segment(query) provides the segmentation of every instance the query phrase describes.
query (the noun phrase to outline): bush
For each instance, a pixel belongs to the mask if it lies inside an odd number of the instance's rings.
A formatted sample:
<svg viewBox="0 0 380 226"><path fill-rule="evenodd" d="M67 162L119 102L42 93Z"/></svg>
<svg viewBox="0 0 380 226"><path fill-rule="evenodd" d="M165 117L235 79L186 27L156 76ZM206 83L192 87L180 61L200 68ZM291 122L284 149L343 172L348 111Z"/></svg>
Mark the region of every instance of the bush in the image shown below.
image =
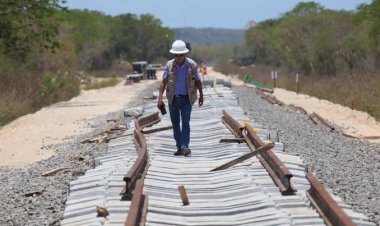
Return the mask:
<svg viewBox="0 0 380 226"><path fill-rule="evenodd" d="M67 100L79 94L79 82L72 77L67 75L56 76L49 72L48 72L43 75L42 81L38 89L37 94L37 98L34 103L34 107L42 107L56 102L61 101Z"/></svg>

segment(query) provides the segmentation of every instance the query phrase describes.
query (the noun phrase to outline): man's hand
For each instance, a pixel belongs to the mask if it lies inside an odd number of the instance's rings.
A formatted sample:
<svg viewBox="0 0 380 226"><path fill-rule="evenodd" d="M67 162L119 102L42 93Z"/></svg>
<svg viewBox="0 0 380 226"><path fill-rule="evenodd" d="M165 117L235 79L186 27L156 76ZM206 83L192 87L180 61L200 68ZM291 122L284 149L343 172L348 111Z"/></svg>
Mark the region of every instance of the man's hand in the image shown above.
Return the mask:
<svg viewBox="0 0 380 226"><path fill-rule="evenodd" d="M162 99L159 98L157 103L157 107L159 110L161 106L165 105Z"/></svg>
<svg viewBox="0 0 380 226"><path fill-rule="evenodd" d="M167 83L168 81L167 79L163 79L160 85L159 92L158 100L157 104L157 108L160 109L161 106L165 105L162 99L163 94Z"/></svg>
<svg viewBox="0 0 380 226"><path fill-rule="evenodd" d="M203 97L202 84L200 80L196 80L195 82L196 86L199 91L200 96L199 99L199 106L200 108L203 104Z"/></svg>
<svg viewBox="0 0 380 226"><path fill-rule="evenodd" d="M199 100L199 106L200 108L203 104L203 95L200 95Z"/></svg>

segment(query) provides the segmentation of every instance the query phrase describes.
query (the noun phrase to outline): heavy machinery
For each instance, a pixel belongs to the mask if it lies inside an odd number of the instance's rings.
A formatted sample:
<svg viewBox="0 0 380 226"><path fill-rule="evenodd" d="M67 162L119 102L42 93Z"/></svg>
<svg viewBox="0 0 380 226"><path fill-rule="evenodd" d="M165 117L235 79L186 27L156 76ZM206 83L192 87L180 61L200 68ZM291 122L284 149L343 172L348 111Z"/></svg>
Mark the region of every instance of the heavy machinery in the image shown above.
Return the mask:
<svg viewBox="0 0 380 226"><path fill-rule="evenodd" d="M156 67L149 65L148 65L147 61L137 61L132 63L132 67L133 73L131 74L126 75L125 80L126 78L125 85L137 82L144 79L157 79L156 75L156 71L157 65Z"/></svg>

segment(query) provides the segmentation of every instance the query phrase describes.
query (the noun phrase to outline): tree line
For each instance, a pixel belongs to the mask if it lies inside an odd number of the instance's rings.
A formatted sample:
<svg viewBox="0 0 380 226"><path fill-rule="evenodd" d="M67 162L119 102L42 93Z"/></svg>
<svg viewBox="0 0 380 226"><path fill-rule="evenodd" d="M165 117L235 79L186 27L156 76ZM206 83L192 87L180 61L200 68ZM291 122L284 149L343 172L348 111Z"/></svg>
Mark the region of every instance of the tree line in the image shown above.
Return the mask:
<svg viewBox="0 0 380 226"><path fill-rule="evenodd" d="M143 59L150 61L155 60L159 57L167 57L167 51L174 37L174 33L171 29L162 27L160 20L149 14L137 15L128 13L112 17L96 11L80 10L69 10L62 6L65 1L53 0L38 1L34 0L22 0L14 1L6 0L0 2L0 54L2 58L15 63L29 65L34 64L36 59L41 57L46 61L44 56L53 53L61 57L69 57L85 69L103 69L111 66L113 60L125 60L129 61ZM38 62L38 69L51 69L45 65ZM0 67L5 67L3 62Z"/></svg>
<svg viewBox="0 0 380 226"><path fill-rule="evenodd" d="M297 71L306 75L314 74L323 75L335 75L340 73L344 73L353 75L359 72L374 72L380 69L380 22L380 0L374 0L369 4L363 4L359 6L356 11L338 11L327 9L315 2L302 2L296 5L291 11L287 12L277 19L270 19L257 24L246 31L244 40L245 52L239 53L245 55L245 57L236 58L238 63L248 62L240 59L248 59L249 63L269 65L277 67L286 67L291 71Z"/></svg>
<svg viewBox="0 0 380 226"><path fill-rule="evenodd" d="M245 30L241 29L237 29L215 28L199 28L186 27L182 28L174 28L176 39L185 40L189 42L194 45L203 44L219 44L228 45L233 44L237 45L242 43L244 35Z"/></svg>
<svg viewBox="0 0 380 226"><path fill-rule="evenodd" d="M270 19L259 23L255 23L245 32L244 43L239 46L235 46L230 59L216 65L216 69L226 74L239 74L241 78L245 77L250 82L259 83L268 88L278 87L307 94L317 98L327 100L358 110L366 112L380 120L380 78L380 0L374 0L369 4L360 4L355 11L347 11L343 10L337 11L327 9L315 2L302 2L296 5L293 9L276 19ZM272 71L278 71L279 76L275 84L271 77ZM299 80L295 79L298 72Z"/></svg>
<svg viewBox="0 0 380 226"><path fill-rule="evenodd" d="M64 7L65 0L1 0L0 5L0 120L0 126L21 115L35 111L42 107L58 101L66 100L71 98L79 93L79 81L83 75L77 71L84 71L93 73L101 71L112 71L114 67L119 70L121 65L137 60L158 61L169 58L168 50L174 38L174 31L161 25L161 21L150 14L137 15L129 13L116 16L109 16L97 11L79 10L70 10ZM124 76L126 67L122 67L123 70L114 71Z"/></svg>

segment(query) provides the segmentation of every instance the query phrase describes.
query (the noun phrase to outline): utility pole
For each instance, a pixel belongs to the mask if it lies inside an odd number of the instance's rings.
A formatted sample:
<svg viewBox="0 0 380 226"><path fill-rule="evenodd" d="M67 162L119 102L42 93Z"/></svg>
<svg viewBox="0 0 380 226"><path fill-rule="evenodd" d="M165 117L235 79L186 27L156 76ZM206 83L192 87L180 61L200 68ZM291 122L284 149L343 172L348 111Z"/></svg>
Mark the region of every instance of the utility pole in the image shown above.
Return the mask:
<svg viewBox="0 0 380 226"><path fill-rule="evenodd" d="M277 71L271 71L271 77L273 81L273 88L276 88L276 83L277 75Z"/></svg>

